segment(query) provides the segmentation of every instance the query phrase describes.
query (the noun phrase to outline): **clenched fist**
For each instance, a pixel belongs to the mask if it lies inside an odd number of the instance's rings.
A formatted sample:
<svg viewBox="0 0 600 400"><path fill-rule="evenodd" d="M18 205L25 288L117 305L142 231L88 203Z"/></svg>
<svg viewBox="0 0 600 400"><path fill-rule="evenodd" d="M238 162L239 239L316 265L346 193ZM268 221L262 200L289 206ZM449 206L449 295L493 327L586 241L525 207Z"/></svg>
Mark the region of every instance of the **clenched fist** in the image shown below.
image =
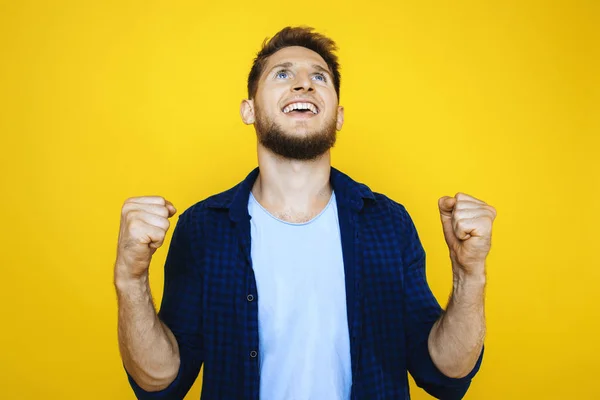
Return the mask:
<svg viewBox="0 0 600 400"><path fill-rule="evenodd" d="M152 255L163 243L166 233L170 226L169 220L177 211L172 203L160 196L144 196L140 197L133 197L126 200L122 208L115 269L115 277L121 279L138 279L148 271Z"/></svg>
<svg viewBox="0 0 600 400"><path fill-rule="evenodd" d="M480 274L484 272L485 260L491 248L492 225L496 215L495 208L478 199L463 193L458 193L453 197L445 196L439 199L439 206L441 221L446 242L450 251L450 256L454 267L459 268L467 274Z"/></svg>

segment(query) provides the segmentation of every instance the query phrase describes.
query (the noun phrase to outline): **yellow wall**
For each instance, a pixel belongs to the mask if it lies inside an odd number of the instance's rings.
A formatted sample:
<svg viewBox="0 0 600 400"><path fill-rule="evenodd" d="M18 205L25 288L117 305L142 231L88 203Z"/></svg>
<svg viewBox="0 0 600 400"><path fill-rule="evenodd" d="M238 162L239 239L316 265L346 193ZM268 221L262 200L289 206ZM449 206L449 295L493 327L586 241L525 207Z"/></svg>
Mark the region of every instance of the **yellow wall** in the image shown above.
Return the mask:
<svg viewBox="0 0 600 400"><path fill-rule="evenodd" d="M498 209L488 267L486 357L466 399L600 399L597 381L600 331L600 261L598 257L600 125L600 3L596 1L390 1L254 2L237 0L212 2L188 1L4 1L0 3L0 96L2 244L0 286L2 313L0 368L0 397L8 399L133 399L120 362L116 338L116 304L112 276L121 204L130 196L158 194L170 199L180 211L211 194L231 187L256 164L254 130L241 124L238 111L252 59L264 37L289 24L308 24L338 40L342 65L342 102L346 110L346 123L333 154L333 165L404 204L412 215L428 255L428 277L435 294L444 305L451 287L451 273L437 208L437 198L463 191L488 202ZM151 267L151 285L158 305L162 294L162 269L167 249L160 248ZM187 398L199 399L200 378ZM413 385L414 399L429 398Z"/></svg>

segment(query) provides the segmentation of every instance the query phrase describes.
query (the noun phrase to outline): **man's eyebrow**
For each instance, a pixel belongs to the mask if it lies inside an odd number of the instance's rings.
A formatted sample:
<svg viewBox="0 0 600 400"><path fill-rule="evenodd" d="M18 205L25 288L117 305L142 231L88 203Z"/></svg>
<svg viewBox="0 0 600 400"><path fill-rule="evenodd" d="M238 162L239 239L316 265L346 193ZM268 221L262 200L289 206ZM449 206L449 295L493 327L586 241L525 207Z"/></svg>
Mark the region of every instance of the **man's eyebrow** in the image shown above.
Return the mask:
<svg viewBox="0 0 600 400"><path fill-rule="evenodd" d="M293 63L289 62L285 62L276 65L272 67L269 71L271 71L277 68L291 68L293 65Z"/></svg>
<svg viewBox="0 0 600 400"><path fill-rule="evenodd" d="M329 70L325 68L320 65L316 64L313 64L313 68L314 68L322 72L326 73L330 75L331 74Z"/></svg>
<svg viewBox="0 0 600 400"><path fill-rule="evenodd" d="M291 68L294 64L291 62L283 62L285 63L280 63L272 67L269 71L271 71L277 68ZM318 64L313 64L312 67L317 70L324 73L331 75L329 69L327 69Z"/></svg>

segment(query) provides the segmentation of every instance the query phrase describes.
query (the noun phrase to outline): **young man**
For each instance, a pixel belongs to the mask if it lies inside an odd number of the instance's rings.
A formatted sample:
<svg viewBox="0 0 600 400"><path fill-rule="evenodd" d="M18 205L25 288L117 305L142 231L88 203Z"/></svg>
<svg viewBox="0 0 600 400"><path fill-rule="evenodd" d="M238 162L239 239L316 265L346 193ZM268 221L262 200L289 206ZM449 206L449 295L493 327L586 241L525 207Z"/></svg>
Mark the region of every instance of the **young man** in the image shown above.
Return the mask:
<svg viewBox="0 0 600 400"><path fill-rule="evenodd" d="M439 399L462 399L481 363L485 331L484 310L485 261L490 247L495 208L464 193L440 198L439 209L454 274L454 289L446 310L442 310L426 283L425 254L410 216L403 206L357 182L330 166L330 150L344 121L344 109L338 104L340 79L334 41L307 28L286 28L276 34L257 55L248 79L248 98L241 103L241 116L245 124L254 124L258 140L258 167L234 188L192 205L179 216L166 259L164 294L158 316L154 308L148 283L148 269L152 255L162 244L175 208L161 196L132 197L123 204L115 273L119 310L119 343L124 367L135 394L141 399L183 399L204 364L202 399L263 399L288 400L409 399L408 370L421 388Z"/></svg>

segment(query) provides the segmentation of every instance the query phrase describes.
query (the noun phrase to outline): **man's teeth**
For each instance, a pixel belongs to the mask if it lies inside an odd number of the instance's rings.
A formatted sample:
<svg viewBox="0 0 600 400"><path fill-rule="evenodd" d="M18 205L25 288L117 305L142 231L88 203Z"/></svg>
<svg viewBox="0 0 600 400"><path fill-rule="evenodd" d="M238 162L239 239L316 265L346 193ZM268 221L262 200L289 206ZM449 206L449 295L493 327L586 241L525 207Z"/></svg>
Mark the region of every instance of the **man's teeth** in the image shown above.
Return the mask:
<svg viewBox="0 0 600 400"><path fill-rule="evenodd" d="M314 104L310 103L294 103L287 106L282 110L284 113L288 113L294 110L309 110L313 112L313 114L318 114L318 110Z"/></svg>

